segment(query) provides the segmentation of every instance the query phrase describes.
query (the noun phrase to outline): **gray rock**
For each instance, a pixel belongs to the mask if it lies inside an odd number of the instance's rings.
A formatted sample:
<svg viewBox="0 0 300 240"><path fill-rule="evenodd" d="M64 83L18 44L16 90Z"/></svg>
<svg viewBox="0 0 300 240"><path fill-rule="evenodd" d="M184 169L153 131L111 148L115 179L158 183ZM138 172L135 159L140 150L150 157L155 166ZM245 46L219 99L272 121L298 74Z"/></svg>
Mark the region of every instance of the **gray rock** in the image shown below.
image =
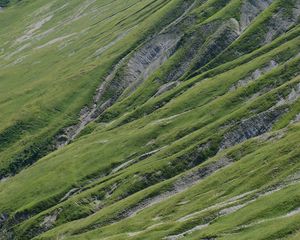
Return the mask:
<svg viewBox="0 0 300 240"><path fill-rule="evenodd" d="M53 213L45 217L43 221L40 225L40 227L41 227L46 230L52 228L61 212L62 212L62 209L56 209Z"/></svg>
<svg viewBox="0 0 300 240"><path fill-rule="evenodd" d="M161 66L174 52L176 48L177 44L181 38L181 36L173 32L159 35L147 43L138 51L137 51L129 61L126 68L124 79L124 84L129 86L129 93L136 89L137 86L147 78Z"/></svg>
<svg viewBox="0 0 300 240"><path fill-rule="evenodd" d="M285 111L281 109L273 108L249 118L241 121L224 134L223 140L221 142L219 149L222 150L243 142L250 138L258 136L270 130L273 125L276 121Z"/></svg>
<svg viewBox="0 0 300 240"><path fill-rule="evenodd" d="M293 25L297 22L300 14L300 2L295 0L295 4L293 9L292 14L287 14L286 11L280 10L276 13L272 15L270 22L267 27L267 34L266 34L264 43L268 43L275 39L276 37L285 32Z"/></svg>
<svg viewBox="0 0 300 240"><path fill-rule="evenodd" d="M245 86L261 77L263 75L269 72L278 66L278 64L276 61L272 60L268 63L268 64L261 68L255 70L254 72L250 73L250 75L245 78L240 80L232 86L229 90L230 92L236 90L237 88Z"/></svg>
<svg viewBox="0 0 300 240"><path fill-rule="evenodd" d="M241 7L240 26L240 30L243 32L251 23L256 17L272 3L272 0L246 0L248 1L243 1L242 7Z"/></svg>

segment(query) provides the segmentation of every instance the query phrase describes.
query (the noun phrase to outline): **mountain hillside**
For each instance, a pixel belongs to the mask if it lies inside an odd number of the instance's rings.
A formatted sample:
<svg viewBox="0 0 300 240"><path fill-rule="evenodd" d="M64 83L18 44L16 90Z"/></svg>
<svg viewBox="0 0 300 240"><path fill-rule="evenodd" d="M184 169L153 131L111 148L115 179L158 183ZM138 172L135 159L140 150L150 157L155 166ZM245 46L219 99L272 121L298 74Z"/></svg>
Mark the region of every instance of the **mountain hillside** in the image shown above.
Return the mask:
<svg viewBox="0 0 300 240"><path fill-rule="evenodd" d="M179 239L202 240L284 240L300 240L300 0L42 0L0 0L0 240L48 240L53 239L100 240L175 240Z"/></svg>

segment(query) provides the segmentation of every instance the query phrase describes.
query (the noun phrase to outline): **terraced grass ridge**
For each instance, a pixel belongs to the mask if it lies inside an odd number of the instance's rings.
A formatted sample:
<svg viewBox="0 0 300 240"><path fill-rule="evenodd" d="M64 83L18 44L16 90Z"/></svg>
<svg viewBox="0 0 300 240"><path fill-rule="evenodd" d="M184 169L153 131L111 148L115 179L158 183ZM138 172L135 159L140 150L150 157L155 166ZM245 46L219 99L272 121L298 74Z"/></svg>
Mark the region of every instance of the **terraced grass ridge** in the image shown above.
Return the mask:
<svg viewBox="0 0 300 240"><path fill-rule="evenodd" d="M0 0L0 240L178 240L300 240L300 10L300 0L33 0Z"/></svg>

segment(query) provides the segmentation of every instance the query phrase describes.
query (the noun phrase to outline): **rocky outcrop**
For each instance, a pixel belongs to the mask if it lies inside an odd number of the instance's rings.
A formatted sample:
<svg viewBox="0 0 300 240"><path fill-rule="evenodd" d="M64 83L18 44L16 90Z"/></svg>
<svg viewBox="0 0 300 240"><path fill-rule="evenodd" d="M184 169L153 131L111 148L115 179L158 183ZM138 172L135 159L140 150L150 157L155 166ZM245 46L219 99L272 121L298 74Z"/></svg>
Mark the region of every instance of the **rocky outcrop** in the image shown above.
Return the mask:
<svg viewBox="0 0 300 240"><path fill-rule="evenodd" d="M295 102L299 99L300 95L300 83L297 84L297 85L292 88L289 94L285 97L281 97L279 101L278 101L276 105L277 107L285 105L289 105Z"/></svg>
<svg viewBox="0 0 300 240"><path fill-rule="evenodd" d="M45 230L50 229L55 223L58 217L62 210L63 209L59 209L55 210L52 214L45 217L43 222L40 224L40 228L41 227Z"/></svg>
<svg viewBox="0 0 300 240"><path fill-rule="evenodd" d="M134 206L128 209L126 209L120 213L115 221L118 221L122 219L134 216L139 212L153 205L163 201L173 196L186 190L191 186L196 184L200 181L213 174L220 169L226 167L232 163L232 159L225 157L216 161L206 165L207 166L200 167L176 180L170 190L168 190L151 198L147 198L138 203Z"/></svg>
<svg viewBox="0 0 300 240"><path fill-rule="evenodd" d="M165 33L160 35L159 35L149 42L138 51L133 56L129 61L126 68L125 72L124 81L125 86L129 86L129 92L131 92L144 80L148 77L160 67L174 52L177 44L181 38L180 34L174 33Z"/></svg>
<svg viewBox="0 0 300 240"><path fill-rule="evenodd" d="M221 53L237 39L240 35L240 26L238 21L234 18L231 18L225 21L215 21L207 23L203 25L199 28L200 37L192 47L193 50L190 55L190 59L185 60L178 69L176 74L172 74L171 80L174 80L174 77L179 77L185 73L187 76L191 77L195 75L195 72L203 67ZM187 70L190 74L188 75L186 74Z"/></svg>
<svg viewBox="0 0 300 240"><path fill-rule="evenodd" d="M243 3L241 8L240 25L240 29L242 33L252 22L255 18L273 2L273 0L246 0L248 1L243 1Z"/></svg>
<svg viewBox="0 0 300 240"><path fill-rule="evenodd" d="M93 98L93 103L91 107L86 106L81 109L79 119L79 123L76 124L63 129L60 134L56 137L54 141L54 145L56 148L60 148L66 145L76 138L85 127L89 123L93 121L106 109L112 104L112 100L110 99L103 103L101 99L106 90L107 87L115 76L117 72L124 62L126 58L126 57L120 60L118 64L116 64L111 72L99 86L96 90L95 94Z"/></svg>
<svg viewBox="0 0 300 240"><path fill-rule="evenodd" d="M229 91L233 91L240 87L246 86L247 85L251 82L256 80L262 76L263 75L269 72L278 66L278 64L276 61L272 60L270 62L263 67L257 69L251 73L245 78L240 80L231 87Z"/></svg>
<svg viewBox="0 0 300 240"><path fill-rule="evenodd" d="M93 121L110 106L122 95L127 96L135 90L140 84L160 67L175 51L178 43L183 35L178 29L177 26L183 20L186 15L193 7L196 4L194 3L189 6L187 5L183 14L176 19L157 34L153 36L140 47L132 53L129 53L116 64L111 72L99 86L96 90L93 100L93 105L90 107L85 106L80 112L79 123L63 129L59 135L54 139L54 146L58 148L62 147L69 143L77 137L87 124ZM99 56L103 50L102 48L97 53ZM107 99L107 93L113 94ZM116 41L124 37L122 34Z"/></svg>
<svg viewBox="0 0 300 240"><path fill-rule="evenodd" d="M258 171L239 175L237 170L253 155L258 156L262 145L279 152L280 143L289 155L284 160L291 165L297 161L299 153L294 145L296 134L289 138L290 133L298 127L288 125L300 120L299 108L300 86L297 76L297 59L291 60L291 64L284 64L300 50L297 41L298 33L295 28L270 44L260 47L268 31L269 18L279 16L268 14L279 10L269 6L272 0L221 1L219 6L212 6L215 1L183 1L176 7L176 1L171 1L173 12L161 11L168 14L160 26L156 25L134 38L132 29L138 29L141 22L151 25L148 17L168 1L150 1L149 15L143 15L148 1L133 1L133 7L142 6L138 12L132 11L132 20L123 10L127 3L122 6L120 18L109 15L94 19L100 8L111 9L112 0L102 4L95 0L83 0L77 8L70 6L73 14L67 19L69 23L80 19L97 25L101 21L107 22L105 28L116 23L108 34L100 28L87 30L85 38L78 37L77 48L82 43L89 43L79 50L92 46L86 53L64 55L75 59L74 73L77 79L77 66L85 62L89 70L79 72L92 78L102 65L107 72L95 90L94 95L84 107L80 106L83 95L73 99L66 112L64 106L58 108L63 116L81 107L77 123L62 130L55 140L55 149L72 142L76 137L87 134L76 143L34 164L43 155L38 155L28 165L33 165L19 175L0 180L2 186L1 210L0 221L0 239L25 239L61 236L80 238L82 233L97 229L100 238L105 238L101 227L115 224L117 230L110 237L124 238L138 235L143 231L143 237L159 223L168 224L165 220L171 220L174 226L161 234L161 239L178 239L213 224L216 218L233 213L246 206L255 194L272 182L259 181L247 182L253 175L260 176ZM32 40L46 28L57 20L57 16L44 18L53 14L48 14L34 19L18 32L25 36L19 38L20 44L27 40L37 52ZM12 144L24 143L37 128L27 130L21 125L21 132L29 135L18 139L17 131L9 131L11 139L4 139L1 150ZM129 219L151 212L153 204L153 214L149 215L157 224L145 221L146 225L140 226L131 225L130 233L124 227ZM104 110L116 103L108 112L107 123L100 123ZM62 38L54 38L39 47L46 47L43 51ZM270 165L270 176L276 177L278 167ZM49 142L60 123L53 120L56 128L49 132ZM36 186L23 190L23 186L33 184L35 175L38 179ZM16 234L16 238L1 233L8 229ZM271 131L274 124L276 128L284 127L286 131ZM157 207L165 204L172 207L157 211ZM70 90L72 98L81 89ZM251 166L264 162L258 157ZM278 168L280 179L287 173ZM82 86L90 87L84 76ZM218 57L229 52L228 56L218 61ZM276 28L271 35L270 39L276 38ZM39 147L31 149L33 153L41 151ZM288 24L275 21L286 29ZM288 215L300 213L297 208ZM296 16L298 11L295 7L291 12ZM96 13L88 17L86 10ZM80 146L89 153L79 152ZM128 40L132 40L130 46L124 46ZM278 156L270 155L270 162ZM19 46L13 51L24 51ZM292 23L296 19L287 17ZM18 197L16 203L9 202ZM91 89L86 89L83 94L88 93ZM113 18L112 24L106 19ZM29 51L30 45L24 45Z"/></svg>
<svg viewBox="0 0 300 240"><path fill-rule="evenodd" d="M220 26L214 34L208 38L201 48L196 59L196 65L195 63L196 69L194 70L198 69L206 64L220 53L226 48L235 40L240 36L240 33L239 24L237 20L233 18L230 19L221 25Z"/></svg>
<svg viewBox="0 0 300 240"><path fill-rule="evenodd" d="M272 16L267 26L266 25L267 31L267 33L265 37L264 43L268 43L280 35L284 33L297 22L300 14L300 2L295 0L295 4L291 12L292 13L287 13L288 10L280 10L274 14Z"/></svg>
<svg viewBox="0 0 300 240"><path fill-rule="evenodd" d="M222 150L243 142L250 138L258 136L270 130L273 125L276 121L285 111L284 109L280 108L271 108L271 109L241 121L237 124L224 134L223 139L220 144L220 150Z"/></svg>

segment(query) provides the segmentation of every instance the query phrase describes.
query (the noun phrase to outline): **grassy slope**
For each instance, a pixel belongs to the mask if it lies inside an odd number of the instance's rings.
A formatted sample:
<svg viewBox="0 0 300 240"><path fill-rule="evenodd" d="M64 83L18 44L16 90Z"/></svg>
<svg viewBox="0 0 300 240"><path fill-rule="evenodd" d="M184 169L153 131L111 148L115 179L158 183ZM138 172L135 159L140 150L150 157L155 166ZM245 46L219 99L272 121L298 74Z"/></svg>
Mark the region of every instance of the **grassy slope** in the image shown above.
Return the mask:
<svg viewBox="0 0 300 240"><path fill-rule="evenodd" d="M171 90L158 97L148 99L158 89L159 83L149 90L146 86L152 86L157 76L164 77L172 67L172 58L153 76L147 79L134 94L122 100L107 111L106 122L116 117L112 122L105 123L101 122L91 124L89 131L73 143L42 158L32 166L0 184L0 212L11 215L8 224L13 225L14 237L21 239L31 238L48 229L43 229L41 223L56 211L60 212L51 230L36 239L53 239L59 236L75 239L160 239L166 236L179 234L205 223L211 223L201 230L194 230L185 235L186 239L212 238L225 239L277 239L281 237L297 237L299 214L292 212L299 208L298 174L299 168L299 123L291 123L300 111L299 99L286 100L284 104L278 105L281 99L290 99L291 92L299 86L299 26L294 26L286 34L263 46L248 38L272 12L281 1L275 1L274 5L259 16L241 37L203 69ZM80 8L80 1L73 2L43 26L44 30L59 26L57 30L40 40L30 35L31 46L8 58L4 49L1 54L1 111L8 114L0 117L5 138L0 152L2 169L6 168L16 155L41 138L53 136L61 127L76 121L76 114L91 96L99 80L111 69L111 65L132 48L154 27L159 27L161 16L180 5L178 1L138 1L119 2L97 1L88 6L89 14L66 26L61 25L76 7ZM275 108L281 114L273 128L272 133L240 143L224 151L218 152L218 148L224 139L240 122ZM184 176L225 158L231 159L232 163L171 197L145 209L132 217L123 219L122 214L143 201L167 192ZM32 18L17 21L12 18L21 11L29 14L43 6L44 1L25 2L7 9L0 14L0 18L13 24L0 29L0 36L11 53L19 47L11 45L11 40L23 34L17 30L11 35L4 34L11 29L22 29L29 25ZM207 22L235 17L237 12L227 10L240 7L241 1L208 1L191 13L196 15L210 8L204 19L200 14L198 21L200 26ZM230 89L255 71L268 65L274 59L279 65L248 84L234 90ZM87 30L61 48L56 44L40 49L32 50L60 36L78 32L83 29ZM225 55L250 42L254 45L253 51L225 64L221 64ZM89 58L95 51L110 42L127 29L131 29L127 35L99 57ZM220 211L245 203L242 207L226 215L219 217ZM115 173L111 169L133 159L133 164ZM66 193L75 188L81 191L60 203ZM107 15L92 14L95 7L110 10L102 12ZM191 213L198 213L184 222L177 220ZM249 193L233 202L225 202L243 193ZM8 66L23 55L27 57L20 63ZM52 7L54 11L64 4L57 0ZM148 158L142 154L158 149ZM23 106L21 112L12 111L17 106ZM120 18L124 18L124 24L115 24ZM262 194L278 187L279 191ZM161 8L160 2L166 4L166 8ZM122 116L110 115L115 112ZM153 15L145 16L148 11Z"/></svg>
<svg viewBox="0 0 300 240"><path fill-rule="evenodd" d="M65 4L59 0L45 5L44 1L30 2L25 1L9 8L2 12L0 18L3 25L0 34L3 45L1 56L1 100L0 112L6 112L0 116L1 124L1 141L2 145L0 158L2 159L0 167L2 176L19 171L21 167L31 164L35 161L51 147L51 139L61 128L77 121L77 115L79 111L85 104L89 104L89 100L100 80L111 70L111 66L127 52L138 44L154 27L158 28L163 21L158 22L163 16L168 16L167 12L173 9L179 1L132 1L124 3L116 1L112 3L108 1L75 1ZM96 56L95 52L113 41L117 42L100 56ZM97 10L103 12L103 14L97 14ZM15 18L16 14L22 18ZM22 111L15 111L16 107ZM166 22L171 20L166 17Z"/></svg>
<svg viewBox="0 0 300 240"><path fill-rule="evenodd" d="M219 210L226 208L224 206L216 207L199 213L192 218L184 222L176 222L175 220L185 216L202 210L217 203L224 202L234 196L247 192L254 191L238 201L239 205L249 201L253 198L256 198L259 192L263 192L283 182L290 173L299 170L299 163L296 164L299 153L297 149L298 143L294 147L295 150L283 157L278 157L279 152L290 149L291 143L296 140L300 126L288 130L294 133L277 141L271 140L265 142L258 139L254 141L248 142L228 153L229 156L239 154L239 160L232 165L213 175L184 192L141 212L133 218L121 221L116 224L102 228L89 233L80 235L73 239L86 239L103 238L107 236L116 235L113 239L128 239L128 233L137 233L139 234L131 239L159 239L164 236L183 232L203 223L211 218L214 219ZM189 235L190 239L199 239L199 237L210 237L217 236L226 239L251 239L248 234L256 239L277 238L276 231L280 231L281 222L277 222L275 226L266 232L262 229L264 236L261 231L253 232L242 229L235 234L234 229L239 226L251 223L263 219L272 219L286 214L299 207L299 203L297 200L299 197L299 183L282 189L282 190L262 197L233 214L219 218L211 223L207 229L193 233L194 237ZM105 217L108 217L110 212L118 211L119 206L116 204L106 211L99 212L99 219L105 222ZM70 224L64 228L72 233L72 229L78 229L86 224L87 220L80 222ZM287 230L284 234L296 231L300 227L292 223L298 219L291 215L291 229ZM264 223L258 224L253 227L256 231ZM243 152L248 152L244 157ZM162 225L153 226L158 223ZM270 236L274 234L273 238Z"/></svg>

